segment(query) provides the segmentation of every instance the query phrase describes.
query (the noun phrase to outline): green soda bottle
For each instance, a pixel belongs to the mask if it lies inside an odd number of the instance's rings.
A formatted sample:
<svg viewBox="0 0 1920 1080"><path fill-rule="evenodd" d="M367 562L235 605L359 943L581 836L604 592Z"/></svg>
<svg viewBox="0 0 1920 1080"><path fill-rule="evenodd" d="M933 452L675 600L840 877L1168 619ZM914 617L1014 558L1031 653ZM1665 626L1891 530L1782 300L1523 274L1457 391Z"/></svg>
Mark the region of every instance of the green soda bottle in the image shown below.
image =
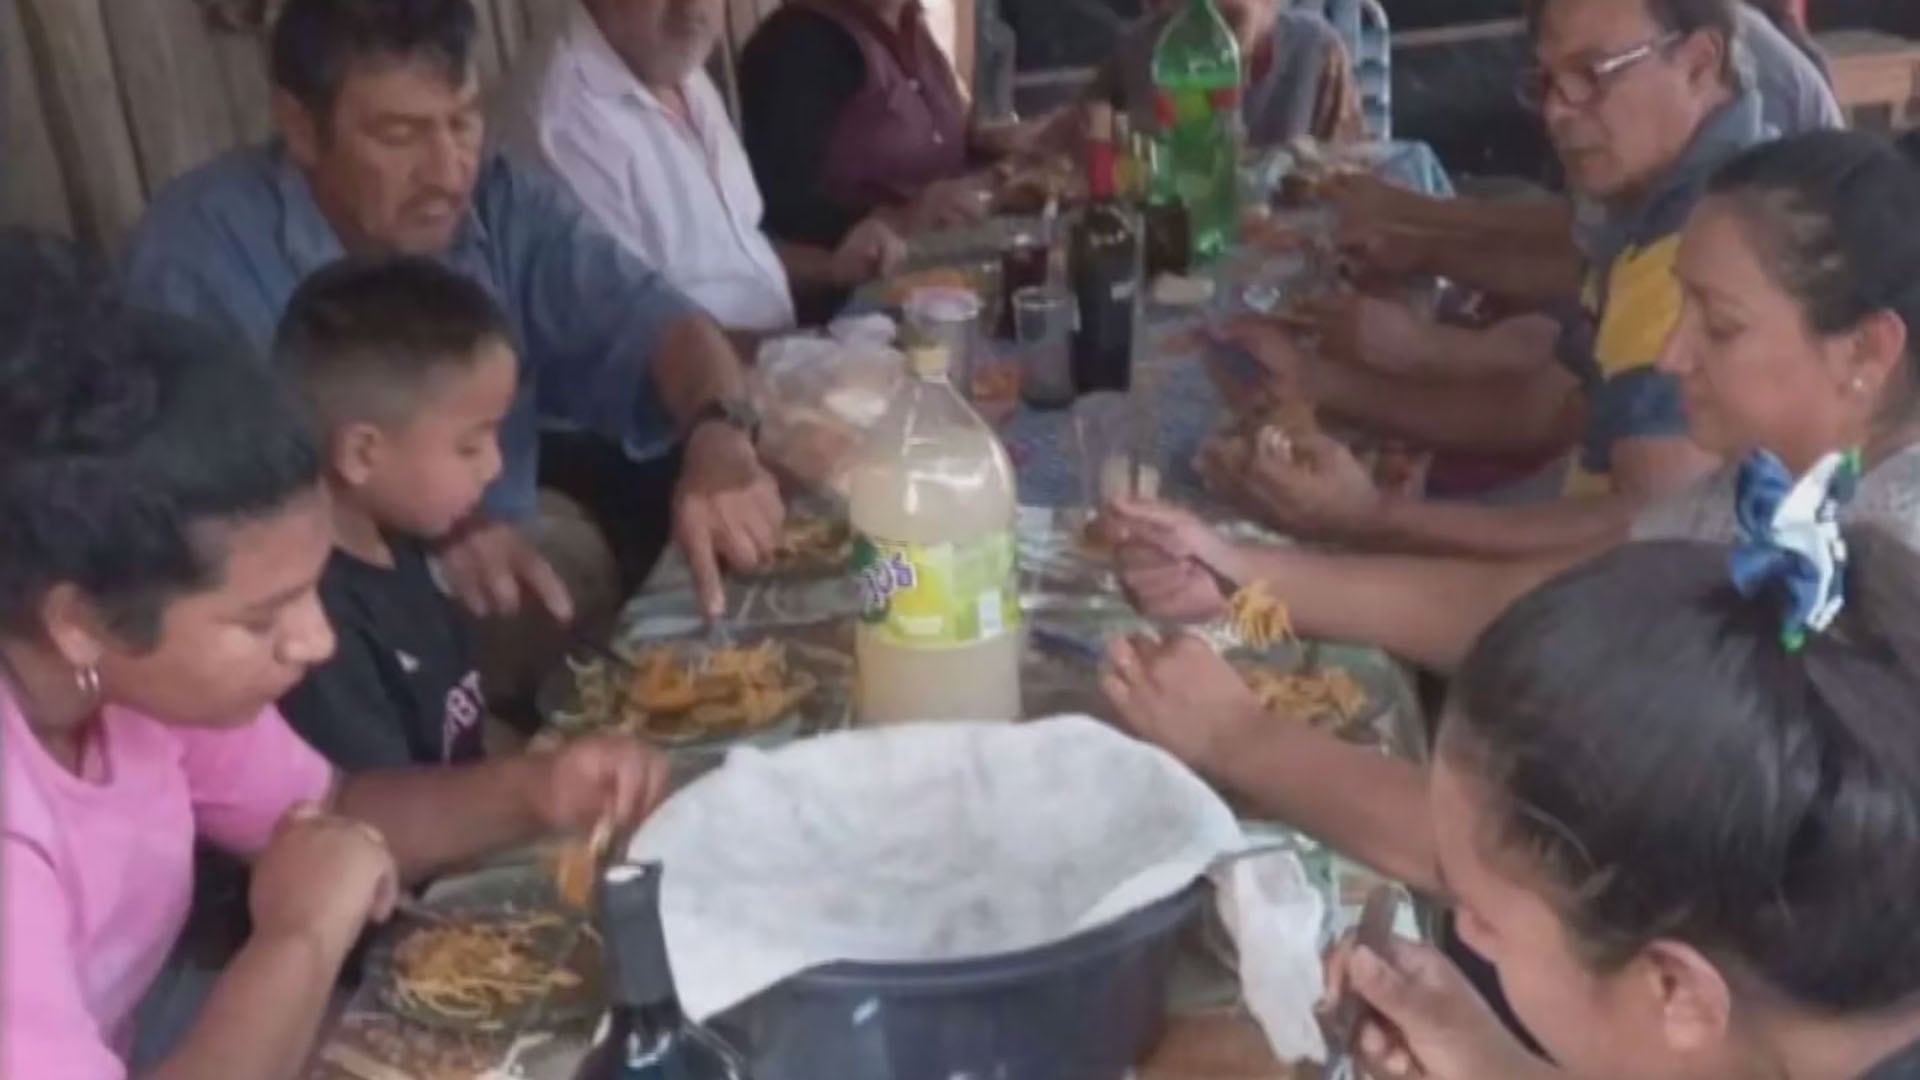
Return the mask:
<svg viewBox="0 0 1920 1080"><path fill-rule="evenodd" d="M1237 39L1212 0L1190 0L1163 30L1151 64L1161 162L1176 198L1187 207L1195 262L1202 263L1218 258L1230 248L1238 229L1238 165L1242 134L1241 112L1242 63Z"/></svg>

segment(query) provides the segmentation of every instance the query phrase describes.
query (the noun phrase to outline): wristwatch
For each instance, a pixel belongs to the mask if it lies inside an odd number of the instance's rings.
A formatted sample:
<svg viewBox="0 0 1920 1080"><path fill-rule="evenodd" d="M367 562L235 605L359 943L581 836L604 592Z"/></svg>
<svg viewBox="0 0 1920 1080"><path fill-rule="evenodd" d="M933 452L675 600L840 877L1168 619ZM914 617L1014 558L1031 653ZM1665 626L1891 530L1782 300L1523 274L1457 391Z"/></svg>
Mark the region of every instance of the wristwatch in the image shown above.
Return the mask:
<svg viewBox="0 0 1920 1080"><path fill-rule="evenodd" d="M761 418L750 402L744 398L716 398L709 400L695 412L687 429L689 437L700 426L709 422L719 422L735 428L747 436L750 442L757 442L761 424Z"/></svg>

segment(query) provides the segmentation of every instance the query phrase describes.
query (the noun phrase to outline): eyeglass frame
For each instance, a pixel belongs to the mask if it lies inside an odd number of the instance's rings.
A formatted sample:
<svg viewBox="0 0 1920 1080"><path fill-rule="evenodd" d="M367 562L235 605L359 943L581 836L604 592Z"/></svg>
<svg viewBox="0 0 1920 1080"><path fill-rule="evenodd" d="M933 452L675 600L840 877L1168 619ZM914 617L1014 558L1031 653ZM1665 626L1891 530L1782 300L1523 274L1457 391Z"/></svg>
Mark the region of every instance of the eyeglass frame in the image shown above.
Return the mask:
<svg viewBox="0 0 1920 1080"><path fill-rule="evenodd" d="M1588 62L1579 74L1591 84L1592 90L1578 100L1565 92L1563 81L1544 65L1535 64L1526 69L1516 95L1521 105L1535 112L1544 111L1546 104L1556 96L1570 108L1583 109L1602 99L1613 84L1615 78L1651 58L1681 43L1690 35L1680 32L1669 32L1659 37Z"/></svg>

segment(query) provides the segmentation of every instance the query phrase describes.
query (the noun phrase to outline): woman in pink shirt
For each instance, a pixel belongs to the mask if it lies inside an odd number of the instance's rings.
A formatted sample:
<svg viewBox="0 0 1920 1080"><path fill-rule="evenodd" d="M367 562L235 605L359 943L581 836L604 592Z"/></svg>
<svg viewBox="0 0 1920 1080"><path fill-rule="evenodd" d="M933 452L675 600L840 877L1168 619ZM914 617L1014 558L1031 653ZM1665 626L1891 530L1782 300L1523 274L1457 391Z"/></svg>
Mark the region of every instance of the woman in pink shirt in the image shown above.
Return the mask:
<svg viewBox="0 0 1920 1080"><path fill-rule="evenodd" d="M314 589L331 542L315 444L264 364L194 326L60 286L33 249L0 241L0 919L0 1076L22 1080L117 1080L126 1075L132 1012L165 960L188 912L196 837L252 860L250 939L220 977L196 1022L149 1078L290 1078L303 1064L343 959L368 922L389 914L399 884L550 830L583 828L607 813L632 822L663 790L664 765L629 741L608 741L461 768L338 776L290 731L271 705L334 646Z"/></svg>

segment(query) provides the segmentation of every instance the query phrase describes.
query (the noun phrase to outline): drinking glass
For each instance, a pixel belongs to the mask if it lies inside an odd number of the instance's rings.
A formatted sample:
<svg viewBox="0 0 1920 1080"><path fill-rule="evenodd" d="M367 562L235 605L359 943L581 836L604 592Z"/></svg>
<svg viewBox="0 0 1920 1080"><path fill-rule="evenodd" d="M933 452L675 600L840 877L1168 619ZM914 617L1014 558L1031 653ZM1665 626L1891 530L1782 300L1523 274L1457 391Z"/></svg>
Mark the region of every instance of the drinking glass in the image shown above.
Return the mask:
<svg viewBox="0 0 1920 1080"><path fill-rule="evenodd" d="M1020 349L1022 398L1036 409L1058 409L1072 403L1074 394L1069 351L1074 309L1072 299L1062 290L1043 285L1023 288L1013 294L1013 306L1016 334Z"/></svg>
<svg viewBox="0 0 1920 1080"><path fill-rule="evenodd" d="M1106 391L1081 396L1073 405L1073 424L1080 476L1082 502L1089 514L1097 514L1102 505L1120 498L1157 498L1161 481L1157 433L1143 395Z"/></svg>

